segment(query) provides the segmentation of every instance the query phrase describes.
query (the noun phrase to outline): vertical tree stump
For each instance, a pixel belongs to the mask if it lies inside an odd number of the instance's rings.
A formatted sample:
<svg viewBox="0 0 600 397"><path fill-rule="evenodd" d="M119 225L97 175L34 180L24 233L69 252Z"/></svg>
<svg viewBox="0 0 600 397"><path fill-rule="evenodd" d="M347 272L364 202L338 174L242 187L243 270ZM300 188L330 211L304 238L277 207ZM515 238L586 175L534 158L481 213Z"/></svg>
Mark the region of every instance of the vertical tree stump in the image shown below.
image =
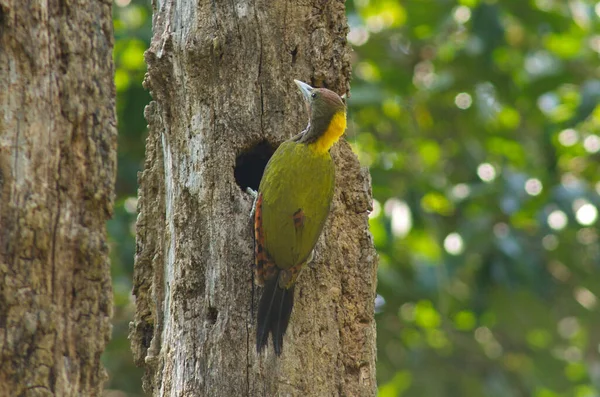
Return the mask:
<svg viewBox="0 0 600 397"><path fill-rule="evenodd" d="M113 36L111 1L84 2L0 0L0 396L99 396L106 375L99 359L110 336L110 317L112 310L112 294L105 223L112 213L116 164L116 125L112 54Z"/></svg>
<svg viewBox="0 0 600 397"><path fill-rule="evenodd" d="M252 283L252 234L249 214L253 198L244 191L247 185L256 189L266 162L278 144L304 129L309 117L292 79L299 79L343 93L347 91L350 72L344 2L311 0L302 2L279 1L179 2L168 0L154 4L153 41L146 55L148 74L145 82L154 99L145 110L151 131L147 140L145 169L141 175L134 290L138 309L130 333L136 362L146 367L145 388L155 396L271 396L282 395L315 396L374 396L376 391L374 302L376 278L376 256L368 229L368 212L371 203L370 180L345 141L332 150L337 165L336 188L332 212L317 248L315 261L300 275L292 318L284 343L283 354L278 360L271 349L260 357L255 350L255 314L260 291Z"/></svg>

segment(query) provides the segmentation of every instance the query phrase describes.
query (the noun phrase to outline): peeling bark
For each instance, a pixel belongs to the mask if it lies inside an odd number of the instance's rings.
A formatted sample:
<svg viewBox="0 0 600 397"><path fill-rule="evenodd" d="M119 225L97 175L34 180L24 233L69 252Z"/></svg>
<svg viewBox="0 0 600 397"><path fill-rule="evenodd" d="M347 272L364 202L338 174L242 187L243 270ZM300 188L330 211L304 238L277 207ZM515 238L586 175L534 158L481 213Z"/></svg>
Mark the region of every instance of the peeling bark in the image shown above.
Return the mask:
<svg viewBox="0 0 600 397"><path fill-rule="evenodd" d="M315 261L299 276L295 304L282 355L277 360L270 345L268 353L258 356L255 350L255 314L260 291L252 283L252 235L249 214L253 198L244 192L245 185L257 184L270 150L305 127L308 115L292 80L296 78L343 93L347 91L350 72L344 2L311 0L301 2L261 0L179 2L167 0L154 3L153 41L146 55L148 73L145 83L154 99L144 111L151 130L147 141L145 170L140 175L140 194L134 286L137 310L130 332L135 361L146 368L144 388L155 396L264 396L287 395L310 396L374 396L376 391L374 302L376 278L376 257L367 223L371 200L370 180L345 141L333 148L336 165L336 191L329 221L318 244Z"/></svg>
<svg viewBox="0 0 600 397"><path fill-rule="evenodd" d="M105 224L112 211L116 160L115 95L113 80L111 2L74 2L0 0L0 396L99 396L106 375L99 359L109 338L112 295Z"/></svg>

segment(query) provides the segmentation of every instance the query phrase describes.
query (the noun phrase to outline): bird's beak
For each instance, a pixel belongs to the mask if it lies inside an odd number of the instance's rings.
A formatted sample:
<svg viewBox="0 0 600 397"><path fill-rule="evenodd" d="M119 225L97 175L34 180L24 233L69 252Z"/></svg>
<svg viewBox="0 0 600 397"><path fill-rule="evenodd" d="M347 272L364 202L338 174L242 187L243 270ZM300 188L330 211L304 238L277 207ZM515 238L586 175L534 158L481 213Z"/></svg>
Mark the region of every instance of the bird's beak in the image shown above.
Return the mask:
<svg viewBox="0 0 600 397"><path fill-rule="evenodd" d="M294 80L295 84L297 85L304 97L306 101L310 103L311 99L311 94L314 89L314 88L307 84L303 82L298 80Z"/></svg>

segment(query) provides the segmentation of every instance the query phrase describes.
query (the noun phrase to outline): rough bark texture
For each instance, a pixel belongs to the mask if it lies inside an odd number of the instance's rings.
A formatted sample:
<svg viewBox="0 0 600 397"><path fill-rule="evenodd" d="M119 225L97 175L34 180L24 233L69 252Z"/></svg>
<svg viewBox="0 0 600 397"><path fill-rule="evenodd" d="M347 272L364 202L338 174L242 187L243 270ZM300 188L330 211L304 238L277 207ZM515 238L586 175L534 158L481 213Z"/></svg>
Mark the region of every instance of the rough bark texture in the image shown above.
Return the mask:
<svg viewBox="0 0 600 397"><path fill-rule="evenodd" d="M252 235L249 214L253 199L235 182L236 159L263 141L275 146L305 128L308 116L292 79L296 78L343 93L347 90L350 71L343 1L319 1L247 0L185 2L170 0L154 3L154 36L146 57L149 67L146 84L155 100L145 109L151 130L147 142L145 171L141 174L134 289L138 309L130 333L136 363L146 366L145 389L157 396L375 396L375 341L374 310L376 257L366 223L371 201L369 177L344 141L333 150L337 165L336 190L332 212L318 247L314 263L300 275L292 318L284 343L283 355L277 360L270 345L267 353L259 357L255 350L255 314L260 291L252 285ZM262 171L238 160L238 168L259 178Z"/></svg>
<svg viewBox="0 0 600 397"><path fill-rule="evenodd" d="M115 91L113 82L111 1L38 1L0 0L0 396L100 396L105 373L99 358L109 338L112 301L105 223L111 214L116 164Z"/></svg>

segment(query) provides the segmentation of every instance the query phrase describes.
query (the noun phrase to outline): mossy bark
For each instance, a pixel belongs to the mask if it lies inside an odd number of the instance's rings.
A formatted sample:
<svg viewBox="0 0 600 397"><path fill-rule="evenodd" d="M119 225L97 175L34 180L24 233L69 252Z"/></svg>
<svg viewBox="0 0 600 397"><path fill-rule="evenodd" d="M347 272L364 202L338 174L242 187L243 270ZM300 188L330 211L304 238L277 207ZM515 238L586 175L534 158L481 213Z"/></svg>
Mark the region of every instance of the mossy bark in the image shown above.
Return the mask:
<svg viewBox="0 0 600 397"><path fill-rule="evenodd" d="M270 346L267 354L257 355L255 348L255 314L260 290L252 285L252 234L249 216L252 200L236 178L236 162L248 174L258 172L238 159L254 147L275 146L304 129L308 115L292 79L298 79L342 93L348 91L350 70L344 2L314 0L294 2L280 0L179 2L169 0L154 2L153 41L146 55L148 74L145 83L154 99L145 110L150 129L146 147L146 166L141 176L134 287L137 310L130 334L135 361L146 368L144 388L155 396L267 396L286 395L309 396L375 396L375 339L374 306L376 275L376 256L368 229L368 215L371 199L369 172L362 169L347 143L341 142L332 150L336 164L336 189L332 211L317 248L315 261L301 274L296 291L295 305L281 358L276 358Z"/></svg>
<svg viewBox="0 0 600 397"><path fill-rule="evenodd" d="M109 338L112 295L105 223L112 211L116 162L115 96L112 61L113 34L110 1L85 2L0 0L0 396L99 396L106 375L99 359Z"/></svg>

